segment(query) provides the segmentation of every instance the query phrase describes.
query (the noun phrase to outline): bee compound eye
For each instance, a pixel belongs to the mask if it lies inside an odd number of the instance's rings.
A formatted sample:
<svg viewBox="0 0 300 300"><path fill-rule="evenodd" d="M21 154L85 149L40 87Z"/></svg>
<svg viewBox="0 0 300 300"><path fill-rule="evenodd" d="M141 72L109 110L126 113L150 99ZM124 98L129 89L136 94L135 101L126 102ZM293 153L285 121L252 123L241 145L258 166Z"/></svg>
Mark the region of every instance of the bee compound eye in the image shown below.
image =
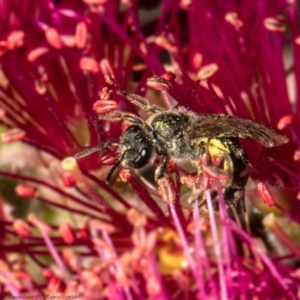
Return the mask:
<svg viewBox="0 0 300 300"><path fill-rule="evenodd" d="M132 164L133 167L136 168L140 168L144 166L149 162L151 154L150 150L146 148L142 148L139 152L138 154L135 158Z"/></svg>

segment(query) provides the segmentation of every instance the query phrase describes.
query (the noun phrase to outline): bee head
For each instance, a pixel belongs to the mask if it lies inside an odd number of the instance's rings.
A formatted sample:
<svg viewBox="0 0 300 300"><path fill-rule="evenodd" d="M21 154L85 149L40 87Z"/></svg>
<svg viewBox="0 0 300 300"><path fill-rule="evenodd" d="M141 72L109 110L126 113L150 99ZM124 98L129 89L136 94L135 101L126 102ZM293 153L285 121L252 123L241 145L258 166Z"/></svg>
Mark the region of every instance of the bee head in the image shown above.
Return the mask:
<svg viewBox="0 0 300 300"><path fill-rule="evenodd" d="M144 167L148 163L151 158L153 152L153 148L150 136L147 133L144 129L137 125L133 125L128 127L121 137L119 145L119 159L116 163L111 169L107 176L106 181L109 182L114 171L120 164L125 167L137 169Z"/></svg>
<svg viewBox="0 0 300 300"><path fill-rule="evenodd" d="M120 159L122 156L122 160L121 164L128 167L137 169L142 167L146 165L149 161L152 155L153 148L151 141L148 135L141 127L136 125L131 125L133 126L128 127L121 138L120 145L119 154L120 152Z"/></svg>

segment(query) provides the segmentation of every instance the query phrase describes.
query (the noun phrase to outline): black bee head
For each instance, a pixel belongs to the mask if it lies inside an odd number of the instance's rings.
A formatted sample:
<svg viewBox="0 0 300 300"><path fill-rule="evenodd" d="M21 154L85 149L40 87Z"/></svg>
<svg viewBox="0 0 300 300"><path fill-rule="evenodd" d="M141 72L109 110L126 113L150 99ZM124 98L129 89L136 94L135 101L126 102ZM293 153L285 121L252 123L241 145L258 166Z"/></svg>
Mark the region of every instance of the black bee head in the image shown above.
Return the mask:
<svg viewBox="0 0 300 300"><path fill-rule="evenodd" d="M133 126L128 127L121 137L119 145L119 158L115 165L111 169L106 178L106 182L109 182L114 171L120 164L125 167L134 168L136 169L141 168L147 164L151 158L153 152L153 148L150 136L141 127L136 125L131 125Z"/></svg>
<svg viewBox="0 0 300 300"><path fill-rule="evenodd" d="M151 158L153 150L151 140L148 135L141 127L136 125L132 125L126 130L120 140L119 156L122 165L137 169L143 167L148 163Z"/></svg>

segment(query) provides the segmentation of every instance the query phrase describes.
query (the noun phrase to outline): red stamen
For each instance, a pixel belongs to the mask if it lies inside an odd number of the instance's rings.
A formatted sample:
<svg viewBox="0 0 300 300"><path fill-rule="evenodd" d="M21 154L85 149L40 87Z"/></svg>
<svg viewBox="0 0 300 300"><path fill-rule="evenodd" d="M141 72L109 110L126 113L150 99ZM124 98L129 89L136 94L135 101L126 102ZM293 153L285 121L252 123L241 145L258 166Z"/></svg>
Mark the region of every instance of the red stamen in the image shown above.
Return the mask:
<svg viewBox="0 0 300 300"><path fill-rule="evenodd" d="M213 63L211 63L211 64L203 66L199 71L197 74L197 77L201 80L203 80L208 78L212 76L217 72L219 68L217 64Z"/></svg>
<svg viewBox="0 0 300 300"><path fill-rule="evenodd" d="M30 236L31 234L31 229L29 225L25 222L22 220L18 219L14 221L13 226L16 232L20 237L25 238Z"/></svg>
<svg viewBox="0 0 300 300"><path fill-rule="evenodd" d="M267 30L274 32L284 32L286 29L286 25L285 25L283 17L279 16L278 16L274 18L266 18L264 21L264 25Z"/></svg>
<svg viewBox="0 0 300 300"><path fill-rule="evenodd" d="M35 197L37 196L37 192L36 188L25 184L20 184L15 187L15 192L18 196L25 197Z"/></svg>
<svg viewBox="0 0 300 300"><path fill-rule="evenodd" d="M66 187L74 187L76 183L76 182L75 178L71 172L65 171L62 174L62 178L63 182Z"/></svg>
<svg viewBox="0 0 300 300"><path fill-rule="evenodd" d="M85 47L87 40L87 33L88 35L87 27L85 23L86 22L79 22L76 27L75 38L75 45L79 48L81 49Z"/></svg>
<svg viewBox="0 0 300 300"><path fill-rule="evenodd" d="M28 61L32 62L33 61L40 57L41 56L49 52L49 48L45 47L40 47L36 48L30 51L27 56Z"/></svg>
<svg viewBox="0 0 300 300"><path fill-rule="evenodd" d="M41 220L35 215L31 213L31 214L28 215L27 220L31 223L41 231L46 233L47 234L51 233L52 230L50 226L49 226Z"/></svg>
<svg viewBox="0 0 300 300"><path fill-rule="evenodd" d="M18 141L22 140L25 136L26 135L25 131L22 130L18 128L13 128L5 131L0 134L0 141L3 143L8 143L16 141Z"/></svg>
<svg viewBox="0 0 300 300"><path fill-rule="evenodd" d="M59 230L60 234L65 242L68 244L73 244L76 238L75 235L73 228L68 224L69 223L64 222L59 225Z"/></svg>
<svg viewBox="0 0 300 300"><path fill-rule="evenodd" d="M158 281L155 277L156 276L146 276L147 279L146 284L146 289L148 294L150 298L158 298L162 291L161 289L161 286Z"/></svg>
<svg viewBox="0 0 300 300"><path fill-rule="evenodd" d="M79 66L82 70L91 72L96 73L100 71L97 61L92 58L88 57L82 57L79 62Z"/></svg>
<svg viewBox="0 0 300 300"><path fill-rule="evenodd" d="M192 65L193 69L198 70L199 70L202 64L203 60L203 55L200 53L195 53L192 59Z"/></svg>
<svg viewBox="0 0 300 300"><path fill-rule="evenodd" d="M62 250L62 254L64 261L65 261L67 266L68 266L74 271L78 271L80 268L80 263L78 258L71 249L64 249Z"/></svg>
<svg viewBox="0 0 300 300"><path fill-rule="evenodd" d="M131 224L136 227L146 226L147 222L147 216L136 209L134 208L130 208L127 213L127 218L130 223Z"/></svg>
<svg viewBox="0 0 300 300"><path fill-rule="evenodd" d="M10 33L7 38L7 45L6 45L9 50L14 50L14 49L22 47L24 43L24 37L25 35L23 31L20 30L16 30L11 32Z"/></svg>
<svg viewBox="0 0 300 300"><path fill-rule="evenodd" d="M116 230L116 228L112 225L102 221L94 220L90 220L89 222L89 226L94 229L101 231L103 230L109 233L114 233Z"/></svg>
<svg viewBox="0 0 300 300"><path fill-rule="evenodd" d="M294 153L293 159L298 162L300 162L300 150L296 150Z"/></svg>
<svg viewBox="0 0 300 300"><path fill-rule="evenodd" d="M292 123L294 119L294 115L285 115L287 116L283 116L279 121L277 125L277 128L280 130L284 129L284 128Z"/></svg>
<svg viewBox="0 0 300 300"><path fill-rule="evenodd" d="M173 54L177 53L178 50L176 46L170 42L167 38L162 36L159 36L155 38L155 43L161 47L166 50L170 53Z"/></svg>
<svg viewBox="0 0 300 300"><path fill-rule="evenodd" d="M105 114L110 112L113 111L118 108L118 104L116 101L108 100L99 100L95 102L93 106L93 110L98 114Z"/></svg>
<svg viewBox="0 0 300 300"><path fill-rule="evenodd" d="M113 70L108 60L106 59L102 59L100 62L100 68L105 79L105 80L107 83L112 85L115 81L115 75Z"/></svg>
<svg viewBox="0 0 300 300"><path fill-rule="evenodd" d="M243 26L243 23L236 12L229 12L225 14L225 20L235 27L237 29L238 29Z"/></svg>
<svg viewBox="0 0 300 300"><path fill-rule="evenodd" d="M75 37L72 35L61 35L60 38L64 46L71 48L73 48L75 45Z"/></svg>
<svg viewBox="0 0 300 300"><path fill-rule="evenodd" d="M153 88L157 90L161 90L163 91L168 90L169 86L169 81L160 77L154 76L152 77L147 79L146 83L148 87Z"/></svg>
<svg viewBox="0 0 300 300"><path fill-rule="evenodd" d="M267 206L271 207L275 205L276 203L272 195L268 186L263 183L259 183L257 186L257 189L260 196L263 201Z"/></svg>
<svg viewBox="0 0 300 300"><path fill-rule="evenodd" d="M45 36L47 41L53 48L57 49L61 49L63 46L63 44L61 40L60 36L58 32L55 28L47 28L45 32Z"/></svg>

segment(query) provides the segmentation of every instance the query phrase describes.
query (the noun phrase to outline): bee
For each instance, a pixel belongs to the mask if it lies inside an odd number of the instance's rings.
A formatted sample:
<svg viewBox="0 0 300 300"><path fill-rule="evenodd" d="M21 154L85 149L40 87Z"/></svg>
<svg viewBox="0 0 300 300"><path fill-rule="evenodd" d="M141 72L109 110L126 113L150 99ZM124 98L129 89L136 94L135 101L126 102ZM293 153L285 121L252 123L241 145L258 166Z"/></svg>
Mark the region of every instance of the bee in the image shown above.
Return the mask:
<svg viewBox="0 0 300 300"><path fill-rule="evenodd" d="M266 147L273 147L287 142L287 138L270 127L255 121L230 115L208 114L198 114L181 107L170 110L155 105L151 105L147 99L135 94L122 94L135 105L149 113L148 117L144 120L134 114L116 111L108 113L100 118L113 122L122 120L130 125L123 133L118 143L108 142L85 150L75 155L77 159L107 147L118 147L118 159L107 175L106 181L109 182L113 173L118 166L134 169L144 168L154 157L160 156L160 162L155 172L155 180L159 181L167 176L167 165L171 158L177 163L191 163L198 169L197 176L201 182L205 167L213 172L225 175L225 179L222 183L223 194L227 206L236 206L243 193L249 174L248 167L249 163L247 155L238 138L248 138L256 140ZM215 208L217 209L218 203L216 188L211 190Z"/></svg>

